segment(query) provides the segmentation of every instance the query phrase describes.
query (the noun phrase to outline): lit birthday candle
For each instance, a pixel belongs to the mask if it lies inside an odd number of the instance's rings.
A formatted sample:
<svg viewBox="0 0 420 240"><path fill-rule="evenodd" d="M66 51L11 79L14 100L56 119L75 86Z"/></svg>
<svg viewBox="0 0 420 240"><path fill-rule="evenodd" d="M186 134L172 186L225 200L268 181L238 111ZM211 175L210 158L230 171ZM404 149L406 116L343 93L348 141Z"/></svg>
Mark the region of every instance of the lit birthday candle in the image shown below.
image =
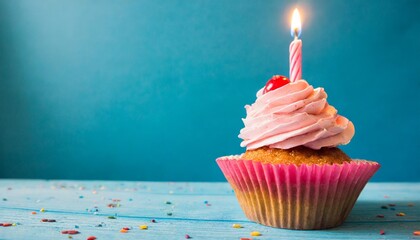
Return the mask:
<svg viewBox="0 0 420 240"><path fill-rule="evenodd" d="M301 79L302 77L302 42L298 37L300 36L301 30L301 22L299 13L297 9L295 9L293 13L292 21L291 26L291 34L294 39L290 45L289 50L290 72L290 81L293 82Z"/></svg>

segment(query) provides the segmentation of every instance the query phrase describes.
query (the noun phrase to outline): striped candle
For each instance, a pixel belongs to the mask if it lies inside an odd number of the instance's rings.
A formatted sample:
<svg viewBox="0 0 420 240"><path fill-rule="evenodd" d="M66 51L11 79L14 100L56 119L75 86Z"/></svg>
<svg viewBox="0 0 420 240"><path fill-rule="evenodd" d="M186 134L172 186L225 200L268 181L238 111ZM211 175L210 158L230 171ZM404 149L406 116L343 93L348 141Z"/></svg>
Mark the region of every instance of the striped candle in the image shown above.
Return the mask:
<svg viewBox="0 0 420 240"><path fill-rule="evenodd" d="M295 9L293 15L291 27L291 33L293 37L294 35L294 41L290 44L289 51L289 57L290 75L289 77L291 82L293 82L302 79L302 41L298 38L301 32L301 23L299 13L297 9Z"/></svg>

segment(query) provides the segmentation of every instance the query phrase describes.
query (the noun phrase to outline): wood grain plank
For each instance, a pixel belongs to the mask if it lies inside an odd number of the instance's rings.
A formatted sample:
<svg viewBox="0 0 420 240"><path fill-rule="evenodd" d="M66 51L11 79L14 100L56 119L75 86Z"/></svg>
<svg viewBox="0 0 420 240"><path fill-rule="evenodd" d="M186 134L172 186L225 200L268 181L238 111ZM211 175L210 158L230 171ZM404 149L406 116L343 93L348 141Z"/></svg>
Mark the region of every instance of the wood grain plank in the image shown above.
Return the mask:
<svg viewBox="0 0 420 240"><path fill-rule="evenodd" d="M67 238L59 232L66 229L75 229L76 224L81 234L73 236L77 239L86 239L90 234L102 239L183 239L185 234L189 234L195 239L237 239L249 236L250 231L260 231L263 235L253 239L300 239L304 238L319 239L397 239L413 237L412 232L420 229L420 183L370 183L364 190L345 224L338 228L320 231L298 231L270 228L251 222L245 218L228 183L178 183L144 182L83 181L4 180L0 180L0 222L13 222L19 225L12 227L0 227L0 239L28 239L35 235L40 239L52 239ZM56 223L46 223L39 221L43 218L56 219ZM125 234L118 231L123 227L134 228ZM150 228L144 231L137 228L142 224L147 224ZM240 223L244 228L236 229L231 227L233 223ZM378 235L381 229L386 230L386 235ZM107 204L121 204L111 209ZM406 216L395 216L399 212L404 212ZM391 211L389 204L396 204ZM38 212L42 208L46 208L46 212ZM378 218L377 214L382 214L385 218ZM108 219L108 216L116 216L116 219ZM155 219L157 223L151 223L150 219ZM385 205L389 209L381 209ZM37 210L35 215L30 213ZM103 227L96 227L101 223ZM205 201L211 204L206 206Z"/></svg>

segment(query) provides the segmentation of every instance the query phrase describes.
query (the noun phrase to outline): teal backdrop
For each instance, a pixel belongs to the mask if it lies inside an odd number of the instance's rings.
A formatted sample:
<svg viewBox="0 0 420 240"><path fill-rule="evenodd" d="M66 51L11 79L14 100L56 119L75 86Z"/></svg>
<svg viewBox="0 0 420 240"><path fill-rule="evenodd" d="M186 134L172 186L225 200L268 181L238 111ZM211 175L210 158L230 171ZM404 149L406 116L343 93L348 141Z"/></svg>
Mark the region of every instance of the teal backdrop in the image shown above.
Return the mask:
<svg viewBox="0 0 420 240"><path fill-rule="evenodd" d="M356 124L356 134L351 143L343 148L350 156L378 161L383 165L373 181L420 181L419 107L420 77L420 0L295 1L215 0L105 0L101 1L71 0L56 1L52 0L2 0L0 4L0 178L38 178L191 181L224 181L223 176L215 163L216 157L244 152L237 137L245 114L244 105L254 102L256 92L274 74L288 75L288 48L291 41L289 22L293 8L299 6L303 19L303 77L316 87L321 86L327 90L330 103Z"/></svg>

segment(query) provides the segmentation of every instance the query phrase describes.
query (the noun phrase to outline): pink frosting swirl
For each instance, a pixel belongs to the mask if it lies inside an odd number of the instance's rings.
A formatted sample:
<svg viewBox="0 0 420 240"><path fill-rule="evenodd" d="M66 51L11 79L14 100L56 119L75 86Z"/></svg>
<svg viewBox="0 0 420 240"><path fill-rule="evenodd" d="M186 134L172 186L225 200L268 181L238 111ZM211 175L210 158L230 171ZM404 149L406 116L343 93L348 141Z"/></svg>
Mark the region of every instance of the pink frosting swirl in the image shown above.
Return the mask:
<svg viewBox="0 0 420 240"><path fill-rule="evenodd" d="M245 126L240 132L239 137L243 139L241 146L250 150L265 146L273 148L287 149L298 146L305 146L314 149L319 149L322 147L333 147L346 144L350 141L355 132L354 125L346 118L337 114L337 110L332 106L327 103L327 95L322 87L315 89L304 80L298 80L271 91L263 94L263 89L259 90L257 94L257 98L254 104L245 106L247 115L243 121Z"/></svg>

